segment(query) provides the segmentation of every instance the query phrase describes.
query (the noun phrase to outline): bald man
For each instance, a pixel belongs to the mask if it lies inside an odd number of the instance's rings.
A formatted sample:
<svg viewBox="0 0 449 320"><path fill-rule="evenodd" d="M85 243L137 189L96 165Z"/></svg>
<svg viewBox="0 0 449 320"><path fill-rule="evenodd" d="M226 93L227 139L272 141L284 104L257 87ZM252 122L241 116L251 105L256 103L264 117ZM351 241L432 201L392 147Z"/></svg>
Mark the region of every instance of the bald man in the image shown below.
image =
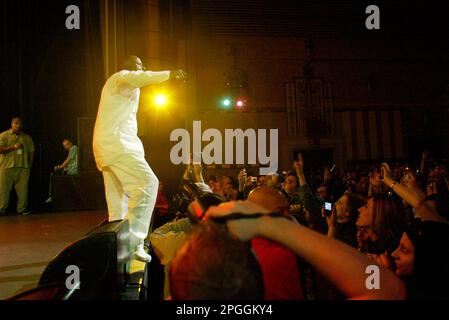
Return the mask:
<svg viewBox="0 0 449 320"><path fill-rule="evenodd" d="M272 212L279 212L285 214L286 216L289 215L289 209L290 205L287 199L278 189L271 187L259 187L251 191L249 195L247 200L258 204L263 207Z"/></svg>
<svg viewBox="0 0 449 320"><path fill-rule="evenodd" d="M18 199L17 206L17 212L23 215L27 215L31 212L28 209L28 188L31 169L34 159L35 146L31 137L22 131L23 123L21 118L13 118L11 122L11 129L0 134L0 215L5 214L9 204L10 194L11 189L14 187L16 191Z"/></svg>
<svg viewBox="0 0 449 320"><path fill-rule="evenodd" d="M278 244L262 238L256 238L251 241L251 246L255 253L262 268L265 288L265 300L304 300L305 298L301 284L301 276L296 255L286 248ZM248 200L261 206L272 212L278 212L290 217L289 212L289 203L285 196L276 188L268 187L258 187L249 194Z"/></svg>
<svg viewBox="0 0 449 320"><path fill-rule="evenodd" d="M108 79L103 89L94 131L93 142L93 148L97 167L102 172L104 180L106 197L110 221L128 219L130 226L130 239L131 249L137 260L149 263L152 257L144 251L144 241L147 237L157 196L159 181L145 159L145 154L142 142L137 135L137 116L140 94L140 88L153 84L158 84L172 79L181 80L186 79L187 75L183 70L155 72L146 71L140 59L135 56L128 56L122 62L121 71L114 74Z"/></svg>

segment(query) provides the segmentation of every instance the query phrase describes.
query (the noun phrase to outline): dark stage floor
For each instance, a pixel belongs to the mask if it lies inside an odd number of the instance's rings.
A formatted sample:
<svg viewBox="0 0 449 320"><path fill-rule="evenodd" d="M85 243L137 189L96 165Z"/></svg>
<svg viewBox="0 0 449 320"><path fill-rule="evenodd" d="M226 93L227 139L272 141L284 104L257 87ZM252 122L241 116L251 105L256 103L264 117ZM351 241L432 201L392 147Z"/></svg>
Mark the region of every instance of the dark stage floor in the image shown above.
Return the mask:
<svg viewBox="0 0 449 320"><path fill-rule="evenodd" d="M40 277L47 264L69 244L79 239L107 218L107 211L93 211L89 212L73 212L44 214L25 216L9 216L0 218L0 299L5 299L25 290L36 287Z"/></svg>

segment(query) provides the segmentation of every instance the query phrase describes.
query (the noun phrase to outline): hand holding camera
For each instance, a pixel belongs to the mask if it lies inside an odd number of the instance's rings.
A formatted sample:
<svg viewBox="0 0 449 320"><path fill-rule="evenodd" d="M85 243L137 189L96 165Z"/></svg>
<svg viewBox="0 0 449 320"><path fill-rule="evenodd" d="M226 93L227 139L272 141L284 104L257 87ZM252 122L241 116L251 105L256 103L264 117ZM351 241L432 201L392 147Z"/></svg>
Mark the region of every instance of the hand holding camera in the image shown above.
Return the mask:
<svg viewBox="0 0 449 320"><path fill-rule="evenodd" d="M322 214L323 216L326 220L328 227L334 227L336 224L336 211L335 207L332 203L328 202L325 202L324 206L322 208Z"/></svg>
<svg viewBox="0 0 449 320"><path fill-rule="evenodd" d="M405 167L402 169L401 184L409 188L419 188L416 178L417 172L408 167Z"/></svg>
<svg viewBox="0 0 449 320"><path fill-rule="evenodd" d="M326 216L330 216L332 213L333 204L329 202L325 202L324 205L324 213Z"/></svg>

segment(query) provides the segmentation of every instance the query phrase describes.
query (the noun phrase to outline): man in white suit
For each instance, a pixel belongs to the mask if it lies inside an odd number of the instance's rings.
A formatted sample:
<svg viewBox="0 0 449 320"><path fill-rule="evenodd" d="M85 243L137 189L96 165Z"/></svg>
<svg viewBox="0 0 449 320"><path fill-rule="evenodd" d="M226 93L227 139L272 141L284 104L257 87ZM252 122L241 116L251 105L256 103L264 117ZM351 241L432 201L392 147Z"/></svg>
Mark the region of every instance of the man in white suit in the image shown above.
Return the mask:
<svg viewBox="0 0 449 320"><path fill-rule="evenodd" d="M158 179L146 161L143 145L137 134L137 114L140 95L140 88L153 84L158 84L171 79L184 80L188 77L183 70L155 72L145 70L140 59L135 56L129 56L123 61L121 70L110 77L104 85L95 126L93 140L93 148L97 167L103 174L110 221L128 219L130 226L130 238L131 248L137 260L149 263L152 257L144 251L144 240L147 236L157 196L158 186Z"/></svg>

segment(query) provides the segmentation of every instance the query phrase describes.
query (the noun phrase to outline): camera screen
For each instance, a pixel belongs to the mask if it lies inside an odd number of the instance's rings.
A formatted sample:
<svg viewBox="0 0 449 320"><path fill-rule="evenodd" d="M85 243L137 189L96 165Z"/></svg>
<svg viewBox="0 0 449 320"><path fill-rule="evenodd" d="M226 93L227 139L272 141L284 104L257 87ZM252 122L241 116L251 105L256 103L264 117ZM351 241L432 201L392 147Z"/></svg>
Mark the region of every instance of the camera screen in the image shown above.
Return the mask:
<svg viewBox="0 0 449 320"><path fill-rule="evenodd" d="M332 210L332 203L328 202L325 202L325 210L330 211Z"/></svg>

